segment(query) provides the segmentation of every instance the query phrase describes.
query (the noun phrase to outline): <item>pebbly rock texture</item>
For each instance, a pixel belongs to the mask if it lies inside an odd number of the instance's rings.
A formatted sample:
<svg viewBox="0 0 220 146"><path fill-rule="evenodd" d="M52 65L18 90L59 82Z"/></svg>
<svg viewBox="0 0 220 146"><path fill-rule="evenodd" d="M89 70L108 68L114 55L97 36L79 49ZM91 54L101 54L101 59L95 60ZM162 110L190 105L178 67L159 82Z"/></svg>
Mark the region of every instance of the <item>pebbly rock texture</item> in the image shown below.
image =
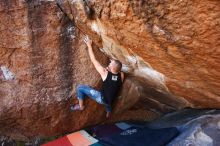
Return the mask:
<svg viewBox="0 0 220 146"><path fill-rule="evenodd" d="M215 0L203 2L197 1L146 1L113 1L93 0L89 1L73 0L28 0L24 1L18 0L2 0L0 4L0 95L0 134L16 139L23 140L37 136L43 137L57 135L69 132L102 122L111 122L121 120L142 120L149 121L165 113L181 109L185 107L204 108L219 108L220 103L219 94L219 41L220 37L219 26L219 1ZM96 57L103 65L107 65L109 57L120 59L123 64L123 70L128 73L121 92L115 104L112 118L106 121L104 108L90 99L86 100L86 109L82 112L70 112L69 105L76 100L66 98L72 93L72 97L76 97L75 90L78 84L87 84L98 89L101 82L101 78L91 63L83 40L84 34L88 34L93 41L93 45Z"/></svg>
<svg viewBox="0 0 220 146"><path fill-rule="evenodd" d="M0 135L10 136L17 139L26 139L35 136L48 136L55 135L78 129L89 124L87 118L91 111L87 110L84 114L79 113L71 113L69 109L69 102L66 97L72 92L79 83L85 83L94 86L98 86L100 82L99 76L90 62L84 43L82 43L82 34L76 29L71 21L64 14L59 8L55 2L47 1L38 1L34 0L24 1L9 0L0 2L1 31L0 32L0 62L1 66L0 95ZM107 58L96 50L97 57L101 62L105 63ZM93 119L93 124L101 120L104 115L104 109L103 112L99 112L96 119ZM95 108L101 108L101 106L97 106L94 102L90 102L90 106Z"/></svg>

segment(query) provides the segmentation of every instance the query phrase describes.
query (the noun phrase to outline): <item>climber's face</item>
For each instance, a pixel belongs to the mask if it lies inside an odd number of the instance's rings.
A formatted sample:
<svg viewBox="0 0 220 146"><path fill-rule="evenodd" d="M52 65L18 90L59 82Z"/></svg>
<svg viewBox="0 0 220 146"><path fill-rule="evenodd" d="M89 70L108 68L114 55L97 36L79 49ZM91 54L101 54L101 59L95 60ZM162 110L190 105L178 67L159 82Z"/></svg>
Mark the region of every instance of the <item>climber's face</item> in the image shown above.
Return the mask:
<svg viewBox="0 0 220 146"><path fill-rule="evenodd" d="M108 67L110 70L111 72L115 67L116 66L115 63L114 59L110 59L110 63L109 63Z"/></svg>

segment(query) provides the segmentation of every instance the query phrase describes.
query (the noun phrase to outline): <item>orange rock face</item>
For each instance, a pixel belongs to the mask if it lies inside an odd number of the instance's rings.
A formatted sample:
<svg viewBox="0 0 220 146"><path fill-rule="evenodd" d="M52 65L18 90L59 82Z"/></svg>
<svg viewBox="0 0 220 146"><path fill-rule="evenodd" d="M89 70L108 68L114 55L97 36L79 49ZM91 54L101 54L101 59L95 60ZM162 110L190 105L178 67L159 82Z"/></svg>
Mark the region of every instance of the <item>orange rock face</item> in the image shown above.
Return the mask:
<svg viewBox="0 0 220 146"><path fill-rule="evenodd" d="M101 0L91 1L52 1L32 0L26 1L11 0L0 2L0 75L0 134L10 136L17 139L24 139L34 136L51 136L75 130L104 121L105 113L104 108L88 98L85 103L87 107L85 111L72 113L69 109L70 101L66 97L72 92L76 98L75 89L78 84L88 84L98 89L102 80L90 61L83 39L84 34L88 34L93 41L95 55L102 64L107 65L108 57L117 58L123 62L123 71L128 72L120 95L114 106L113 117L106 122L131 119L136 120L151 120L165 113L186 107L201 108L220 108L220 76L219 72L220 38L220 4L219 0L205 1L153 1L119 0L105 1Z"/></svg>
<svg viewBox="0 0 220 146"><path fill-rule="evenodd" d="M1 29L0 36L0 63L1 67L0 78L0 133L3 135L9 135L15 138L21 139L38 135L42 136L49 135L55 135L78 129L86 125L87 119L87 115L93 111L85 110L88 112L82 113L71 113L69 107L71 102L67 100L67 96L73 91L75 98L75 87L79 84L88 84L92 86L98 86L100 82L100 78L90 61L86 50L86 46L82 42L82 34L76 29L72 23L57 6L55 2L37 1L34 0L25 2L13 1L8 1L0 2ZM97 57L101 62L105 63L107 58L95 49ZM104 109L103 112L99 112L96 119L91 124L96 123L102 119L104 115ZM94 107L94 110L101 107L92 102L90 106Z"/></svg>
<svg viewBox="0 0 220 146"><path fill-rule="evenodd" d="M203 2L199 1L162 1L126 0L120 1L116 0L110 1L97 0L83 3L73 2L69 7L63 7L71 19L74 15L74 21L80 25L77 26L89 27L101 37L103 49L108 55L118 58L127 66L128 71L136 76L144 77L149 82L158 89L176 96L178 98L183 98L188 102L187 106L198 108L220 108L220 82L219 84L220 73L219 66L220 46L219 42L220 38L220 27L219 23L220 19L220 2L216 0ZM74 10L70 15L68 9ZM89 17L90 12L94 17ZM86 10L90 7L90 11Z"/></svg>

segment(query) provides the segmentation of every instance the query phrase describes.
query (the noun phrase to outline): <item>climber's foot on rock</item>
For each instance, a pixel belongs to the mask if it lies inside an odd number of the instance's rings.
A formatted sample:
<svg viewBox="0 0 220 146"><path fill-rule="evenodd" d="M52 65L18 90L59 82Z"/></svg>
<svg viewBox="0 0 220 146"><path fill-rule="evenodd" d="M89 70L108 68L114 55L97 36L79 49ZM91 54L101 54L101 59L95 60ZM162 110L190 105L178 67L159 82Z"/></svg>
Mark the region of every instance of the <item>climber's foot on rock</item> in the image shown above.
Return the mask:
<svg viewBox="0 0 220 146"><path fill-rule="evenodd" d="M111 112L106 112L106 118L109 118L111 116Z"/></svg>
<svg viewBox="0 0 220 146"><path fill-rule="evenodd" d="M78 104L74 105L71 105L70 109L72 110L70 111L80 111L84 110L84 107L80 107L80 105Z"/></svg>

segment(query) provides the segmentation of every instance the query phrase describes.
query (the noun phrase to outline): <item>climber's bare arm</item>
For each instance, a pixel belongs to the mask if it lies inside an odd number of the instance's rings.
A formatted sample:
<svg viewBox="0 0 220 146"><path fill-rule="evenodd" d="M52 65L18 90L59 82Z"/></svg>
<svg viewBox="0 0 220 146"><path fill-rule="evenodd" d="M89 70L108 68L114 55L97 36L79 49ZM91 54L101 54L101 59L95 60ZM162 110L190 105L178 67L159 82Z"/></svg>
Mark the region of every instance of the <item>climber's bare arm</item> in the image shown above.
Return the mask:
<svg viewBox="0 0 220 146"><path fill-rule="evenodd" d="M102 79L104 80L106 77L108 72L107 69L102 66L96 59L92 48L92 42L88 37L87 35L84 39L84 41L86 44L87 45L90 59L95 67L97 71L98 71L101 76Z"/></svg>
<svg viewBox="0 0 220 146"><path fill-rule="evenodd" d="M121 77L122 83L124 80L124 74L125 73L121 72Z"/></svg>

